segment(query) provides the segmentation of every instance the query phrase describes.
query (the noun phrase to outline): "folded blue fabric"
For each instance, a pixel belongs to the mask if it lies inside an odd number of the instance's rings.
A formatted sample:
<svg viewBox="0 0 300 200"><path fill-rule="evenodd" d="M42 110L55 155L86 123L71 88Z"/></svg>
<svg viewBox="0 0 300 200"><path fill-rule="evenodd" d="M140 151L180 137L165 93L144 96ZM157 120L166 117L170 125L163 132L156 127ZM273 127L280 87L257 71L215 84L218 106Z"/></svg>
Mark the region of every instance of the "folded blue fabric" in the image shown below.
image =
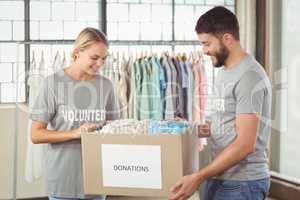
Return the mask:
<svg viewBox="0 0 300 200"><path fill-rule="evenodd" d="M182 134L188 128L190 128L190 126L188 122L176 121L167 121L151 120L149 126L149 134Z"/></svg>

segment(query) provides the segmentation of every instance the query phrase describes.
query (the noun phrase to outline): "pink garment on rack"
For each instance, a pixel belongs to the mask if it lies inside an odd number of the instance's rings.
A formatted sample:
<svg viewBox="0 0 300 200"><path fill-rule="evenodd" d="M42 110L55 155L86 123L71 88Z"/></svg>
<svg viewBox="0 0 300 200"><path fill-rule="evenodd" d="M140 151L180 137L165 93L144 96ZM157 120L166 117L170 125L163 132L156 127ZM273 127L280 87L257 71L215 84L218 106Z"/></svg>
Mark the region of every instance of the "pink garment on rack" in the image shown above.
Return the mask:
<svg viewBox="0 0 300 200"><path fill-rule="evenodd" d="M200 82L199 63L195 62L196 63L193 63L192 67L194 75L194 83L193 100L193 108L192 119L193 123L197 122L200 123L200 102L199 98L200 96L200 91L199 86Z"/></svg>
<svg viewBox="0 0 300 200"><path fill-rule="evenodd" d="M207 98L207 81L206 74L203 62L202 63L202 59L201 61L200 68L200 88L199 86L200 92L199 90L200 96L200 120L201 124L205 124L205 110ZM200 138L199 146L199 150L203 150L205 144L206 146L207 144L207 139L205 138Z"/></svg>
<svg viewBox="0 0 300 200"><path fill-rule="evenodd" d="M200 66L200 71L199 69L200 75L199 73L200 81L199 89L200 99L200 122L204 124L205 122L205 109L207 98L207 80L204 66L202 63Z"/></svg>
<svg viewBox="0 0 300 200"><path fill-rule="evenodd" d="M205 122L205 107L207 95L207 85L205 72L202 60L201 59L198 61L193 63L193 71L195 79L195 83L193 101L193 123L198 124L204 124ZM198 146L198 150L201 151L204 149L204 145L208 144L206 138L199 138Z"/></svg>

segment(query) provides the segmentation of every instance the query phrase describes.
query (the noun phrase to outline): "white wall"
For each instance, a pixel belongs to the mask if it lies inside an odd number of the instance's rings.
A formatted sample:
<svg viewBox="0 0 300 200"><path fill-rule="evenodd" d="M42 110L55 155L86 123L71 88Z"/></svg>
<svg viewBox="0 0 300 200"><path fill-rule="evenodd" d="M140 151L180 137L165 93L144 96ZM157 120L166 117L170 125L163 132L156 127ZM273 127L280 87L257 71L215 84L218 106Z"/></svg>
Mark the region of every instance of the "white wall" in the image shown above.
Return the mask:
<svg viewBox="0 0 300 200"><path fill-rule="evenodd" d="M18 147L17 166L17 190L16 192L17 198L22 198L39 197L46 196L44 190L44 183L43 179L39 179L32 183L27 183L25 180L25 165L27 145L27 134L28 114L26 106L21 106L21 108L17 114L19 123L15 124L16 120L15 106L11 105L5 105L7 106L0 105L0 157L1 161L0 168L0 199L9 199L13 198L13 189L14 161L14 157L15 141L14 143L15 135L15 128L18 127L18 139L17 143Z"/></svg>
<svg viewBox="0 0 300 200"><path fill-rule="evenodd" d="M300 172L299 168L300 164L300 88L300 19L300 0L283 0L282 11L282 47L281 51L282 57L282 70L283 74L286 74L286 80L287 86L287 90L282 93L282 104L286 104L283 111L281 118L285 127L281 133L280 152L280 173L296 178L300 181Z"/></svg>

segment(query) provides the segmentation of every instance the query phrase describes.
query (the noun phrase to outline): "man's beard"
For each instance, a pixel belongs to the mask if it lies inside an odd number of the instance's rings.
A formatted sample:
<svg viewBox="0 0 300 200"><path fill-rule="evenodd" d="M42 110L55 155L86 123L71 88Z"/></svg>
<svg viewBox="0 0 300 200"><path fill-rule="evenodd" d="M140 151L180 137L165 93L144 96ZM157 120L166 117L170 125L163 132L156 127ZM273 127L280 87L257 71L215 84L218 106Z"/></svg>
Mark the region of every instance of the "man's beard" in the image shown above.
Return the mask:
<svg viewBox="0 0 300 200"><path fill-rule="evenodd" d="M229 55L229 51L222 43L221 46L219 50L219 51L216 52L214 56L216 60L216 63L213 63L213 66L217 68L223 67L222 66L226 63L225 62Z"/></svg>

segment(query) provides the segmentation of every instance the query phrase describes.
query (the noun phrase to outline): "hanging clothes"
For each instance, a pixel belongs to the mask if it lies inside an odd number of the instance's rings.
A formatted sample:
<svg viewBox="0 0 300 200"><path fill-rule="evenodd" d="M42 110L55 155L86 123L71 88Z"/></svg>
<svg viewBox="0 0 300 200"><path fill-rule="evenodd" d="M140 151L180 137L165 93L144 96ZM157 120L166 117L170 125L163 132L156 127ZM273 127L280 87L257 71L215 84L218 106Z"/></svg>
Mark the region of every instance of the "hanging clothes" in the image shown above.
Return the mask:
<svg viewBox="0 0 300 200"><path fill-rule="evenodd" d="M180 56L174 57L168 55L164 53L160 58L156 56L133 58L131 55L128 59L123 56L121 60L118 56L109 60L111 66L106 66L106 71L112 69L113 73L107 75L114 83L114 79L119 78L116 90L119 95L120 104L122 108L122 118L131 118L141 120L145 119L166 120L173 120L178 116L192 122L196 122L200 123L204 118L204 113L205 101L203 100L206 88L202 86L205 81L206 77L204 68L198 63L191 63L185 56L181 57Z"/></svg>
<svg viewBox="0 0 300 200"><path fill-rule="evenodd" d="M193 105L194 99L193 94L194 96L194 87L195 77L193 72L193 68L191 62L190 63L187 59L186 61L184 61L185 68L187 71L188 79L187 96L187 105L188 121L191 122L193 121L193 114L195 111L193 109Z"/></svg>
<svg viewBox="0 0 300 200"><path fill-rule="evenodd" d="M165 102L164 119L169 120L174 119L174 112L175 114L174 107L174 102L172 96L172 72L171 67L170 67L166 56L164 54L161 59L161 63L164 69L165 73L166 86L165 93Z"/></svg>
<svg viewBox="0 0 300 200"><path fill-rule="evenodd" d="M186 118L184 119L189 120L188 115L188 93L189 79L188 72L185 65L183 60L180 60L179 63L181 69L182 79L181 89L182 89L183 108L183 118ZM193 78L192 76L191 78Z"/></svg>
<svg viewBox="0 0 300 200"><path fill-rule="evenodd" d="M127 90L127 79L126 81L127 72L126 74L127 62L126 60L123 56L121 63L121 68L120 79L118 83L119 92L118 94L119 102L120 106L119 107L121 110L121 118L128 118L128 111L127 106L128 108Z"/></svg>
<svg viewBox="0 0 300 200"><path fill-rule="evenodd" d="M193 109L193 120L194 124L204 124L204 120L205 116L204 117L205 111L205 102L204 98L206 98L206 81L204 73L204 69L202 59L201 57L200 59L194 62L192 67L193 67L194 76L195 78L195 83ZM199 151L202 151L207 142L206 138L200 138L199 140L198 147Z"/></svg>
<svg viewBox="0 0 300 200"><path fill-rule="evenodd" d="M202 61L201 60L200 71L199 77L200 79L200 92L199 90L200 98L200 119L201 123L205 123L205 112L207 96L207 79L205 71L205 68Z"/></svg>
<svg viewBox="0 0 300 200"><path fill-rule="evenodd" d="M30 183L39 178L43 175L43 171L44 161L43 159L45 154L44 154L47 146L44 144L33 144L31 140L31 129L32 121L30 118L28 122L27 135L27 150L26 154L25 175L25 180ZM28 80L29 90L29 109L31 109L39 92L41 84L43 81L47 73L45 65L44 53L42 51L41 57L41 61L37 64L34 51L32 59L30 66L30 71Z"/></svg>
<svg viewBox="0 0 300 200"><path fill-rule="evenodd" d="M159 71L159 83L160 93L161 115L161 119L165 119L165 115L166 103L165 99L167 83L166 76L164 69L160 63L159 59L156 57L155 56L154 61L158 67Z"/></svg>
<svg viewBox="0 0 300 200"><path fill-rule="evenodd" d="M164 119L163 118L162 113L161 95L162 97L161 90L161 71L160 67L157 63L155 58L154 57L150 57L152 58L149 58L149 62L151 69L151 75L152 73L151 80L151 85L150 83L152 97L151 100L151 108L152 112L151 119L160 120Z"/></svg>
<svg viewBox="0 0 300 200"><path fill-rule="evenodd" d="M175 66L174 65L172 58L169 56L167 56L167 59L171 73L171 84L172 92L171 96L173 103L173 113L171 113L173 120L175 117L176 111L179 103L178 98L177 80L177 71Z"/></svg>
<svg viewBox="0 0 300 200"><path fill-rule="evenodd" d="M136 102L137 104L136 95L136 88L135 71L135 67L133 62L133 58L131 56L129 59L128 66L127 70L130 77L130 86L129 97L128 108L129 118L137 119L136 110Z"/></svg>
<svg viewBox="0 0 300 200"><path fill-rule="evenodd" d="M151 108L150 106L151 102L151 98L148 98L152 96L149 84L151 84L151 72L148 64L145 60L144 58L143 58L139 60L139 67L141 71L142 78L141 79L141 95L137 97L140 99L139 115L141 120L146 119L150 119L151 117L151 112L150 114Z"/></svg>
<svg viewBox="0 0 300 200"><path fill-rule="evenodd" d="M54 73L62 69L64 64L64 63L59 52L60 51L57 51L52 65L52 70L53 72L51 73Z"/></svg>
<svg viewBox="0 0 300 200"><path fill-rule="evenodd" d="M66 68L64 67L68 66L66 55L66 53L64 50L63 55L62 64L62 68Z"/></svg>
<svg viewBox="0 0 300 200"><path fill-rule="evenodd" d="M201 67L199 62L197 61L195 62L194 62L192 66L194 77L194 81L195 85L193 93L193 116L192 121L196 123L200 123L201 122L200 117L200 67Z"/></svg>
<svg viewBox="0 0 300 200"><path fill-rule="evenodd" d="M182 82L182 72L180 64L178 59L172 58L173 63L175 67L177 73L176 80L176 92L177 96L176 97L176 109L175 116L177 117L184 118L184 101L183 97Z"/></svg>
<svg viewBox="0 0 300 200"><path fill-rule="evenodd" d="M201 59L200 72L200 77L199 75L200 81L200 89L199 93L200 95L200 118L201 124L205 124L205 110L206 106L207 92L207 79L205 71L205 68L203 63L203 59ZM199 150L202 151L204 147L204 145L207 145L207 139L205 138L200 138L199 145Z"/></svg>
<svg viewBox="0 0 300 200"><path fill-rule="evenodd" d="M136 60L134 63L134 67L135 75L134 73L135 79L135 97L136 103L134 107L134 115L136 118L137 119L141 119L140 114L140 109L141 103L140 98L142 91L142 73L139 62L140 62L140 60Z"/></svg>

